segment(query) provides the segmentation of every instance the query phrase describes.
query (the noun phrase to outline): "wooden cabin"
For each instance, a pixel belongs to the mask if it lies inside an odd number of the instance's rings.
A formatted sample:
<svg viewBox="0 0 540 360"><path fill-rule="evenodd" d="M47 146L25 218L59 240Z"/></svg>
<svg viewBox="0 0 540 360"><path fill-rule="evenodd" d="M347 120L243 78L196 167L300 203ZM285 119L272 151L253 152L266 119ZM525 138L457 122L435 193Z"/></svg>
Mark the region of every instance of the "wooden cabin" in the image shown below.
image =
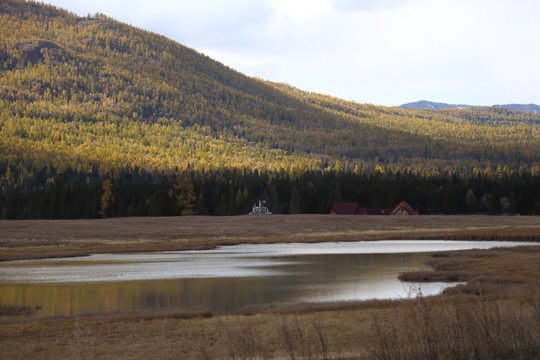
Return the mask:
<svg viewBox="0 0 540 360"><path fill-rule="evenodd" d="M357 210L358 212L359 206L358 208L358 203L350 202L340 202L338 203L334 203L330 214L339 215L358 215Z"/></svg>
<svg viewBox="0 0 540 360"><path fill-rule="evenodd" d="M412 208L407 202L403 201L402 201L394 208L391 214L392 215L418 215L418 210Z"/></svg>
<svg viewBox="0 0 540 360"><path fill-rule="evenodd" d="M403 201L393 208L377 207L378 208L359 207L357 203L351 202L344 202L334 203L330 214L341 215L417 215L419 210L413 209L407 202Z"/></svg>

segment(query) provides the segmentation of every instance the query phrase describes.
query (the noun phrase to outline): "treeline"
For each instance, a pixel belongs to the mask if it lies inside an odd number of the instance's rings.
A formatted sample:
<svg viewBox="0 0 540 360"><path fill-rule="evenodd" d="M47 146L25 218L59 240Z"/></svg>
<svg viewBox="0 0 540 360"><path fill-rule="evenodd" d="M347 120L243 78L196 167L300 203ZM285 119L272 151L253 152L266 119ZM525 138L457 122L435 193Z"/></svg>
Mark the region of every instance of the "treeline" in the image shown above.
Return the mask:
<svg viewBox="0 0 540 360"><path fill-rule="evenodd" d="M404 199L423 213L539 213L540 115L493 108L436 111L400 109L355 103L247 77L189 48L158 35L123 24L102 15L79 17L49 5L24 0L1 0L0 9L0 218L90 218L115 216L232 215L247 213L257 199L265 199L274 213L328 213L334 201L355 201L366 207L392 206Z"/></svg>
<svg viewBox="0 0 540 360"><path fill-rule="evenodd" d="M239 215L248 213L257 199L264 199L274 214L329 213L334 202L358 202L361 206L376 207L393 207L403 199L420 210L420 214L470 214L474 213L540 215L540 174L534 174L524 169L518 172L484 172L466 175L445 172L423 175L410 172L375 171L361 174L339 171L276 172L262 171L225 170L202 173L189 169L182 169L173 174L150 173L140 169L103 172L96 168L90 172L80 172L71 168L64 169L60 172L51 165L29 171L9 165L0 169L0 218L5 219L91 218L137 216L217 215Z"/></svg>

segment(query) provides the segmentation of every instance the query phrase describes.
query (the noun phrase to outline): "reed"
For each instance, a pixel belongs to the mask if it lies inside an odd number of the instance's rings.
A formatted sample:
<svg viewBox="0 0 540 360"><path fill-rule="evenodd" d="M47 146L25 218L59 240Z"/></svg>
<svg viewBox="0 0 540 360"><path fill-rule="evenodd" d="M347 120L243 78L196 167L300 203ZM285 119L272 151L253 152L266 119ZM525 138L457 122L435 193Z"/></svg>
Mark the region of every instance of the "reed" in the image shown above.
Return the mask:
<svg viewBox="0 0 540 360"><path fill-rule="evenodd" d="M371 346L371 357L378 359L436 359L536 359L540 357L540 323L537 311L539 304L538 299L531 298L526 302L506 301L489 301L465 296L453 296L452 301L442 304L426 299L422 299L415 303L404 307L395 313L395 317L391 324L382 324L378 318L373 323L373 331L379 336Z"/></svg>
<svg viewBox="0 0 540 360"><path fill-rule="evenodd" d="M406 272L399 274L398 278L402 281L413 282L464 282L472 280L477 274L472 272L450 271L414 271L412 272Z"/></svg>
<svg viewBox="0 0 540 360"><path fill-rule="evenodd" d="M91 220L36 220L28 221L0 220L0 261L54 257L83 256L90 254L209 249L219 246L246 243L265 243L306 242L417 239L422 240L485 240L540 241L540 225L537 217L443 216L420 216L406 217L384 216L280 215L265 217L238 216L234 217L206 217L202 216L149 218L126 218Z"/></svg>
<svg viewBox="0 0 540 360"><path fill-rule="evenodd" d="M514 248L437 253L429 262L434 270L450 277L462 273L471 278L467 283L448 289L441 296L351 303L295 304L253 307L229 314L216 313L206 309L191 310L172 309L156 312L107 313L37 319L24 315L24 309L4 309L0 317L0 357L8 359L50 359L95 358L166 359L175 358L198 359L462 359L540 359L540 246Z"/></svg>

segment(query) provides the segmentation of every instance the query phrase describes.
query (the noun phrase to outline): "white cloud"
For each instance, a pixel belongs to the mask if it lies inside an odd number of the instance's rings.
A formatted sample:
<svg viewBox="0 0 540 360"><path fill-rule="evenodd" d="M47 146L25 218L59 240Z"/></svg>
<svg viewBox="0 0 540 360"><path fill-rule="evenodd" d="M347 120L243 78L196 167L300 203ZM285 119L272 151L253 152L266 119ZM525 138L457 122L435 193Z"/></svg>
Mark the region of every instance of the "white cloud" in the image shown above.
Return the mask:
<svg viewBox="0 0 540 360"><path fill-rule="evenodd" d="M311 91L317 91L361 102L390 105L421 99L483 105L512 102L540 102L540 71L537 64L540 53L537 41L540 36L540 2L536 0L251 0L155 0L151 2L144 0L50 0L46 1L82 14L101 12L125 22L160 33L210 55L220 61L247 74L290 84Z"/></svg>
<svg viewBox="0 0 540 360"><path fill-rule="evenodd" d="M400 7L407 4L410 0L349 0L332 0L332 5L338 10L345 12L370 11L383 9L387 9Z"/></svg>
<svg viewBox="0 0 540 360"><path fill-rule="evenodd" d="M301 23L322 17L326 11L330 9L332 0L273 0L272 3L273 7L278 11L278 20L287 22L288 21L295 23Z"/></svg>

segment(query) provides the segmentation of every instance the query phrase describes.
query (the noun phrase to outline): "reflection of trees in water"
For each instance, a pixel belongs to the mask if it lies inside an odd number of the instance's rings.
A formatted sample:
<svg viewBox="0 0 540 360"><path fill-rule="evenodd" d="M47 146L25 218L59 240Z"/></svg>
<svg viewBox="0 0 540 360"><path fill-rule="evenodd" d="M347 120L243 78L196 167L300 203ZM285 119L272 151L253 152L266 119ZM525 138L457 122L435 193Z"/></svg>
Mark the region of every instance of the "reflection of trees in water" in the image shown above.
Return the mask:
<svg viewBox="0 0 540 360"><path fill-rule="evenodd" d="M327 298L339 301L341 293L359 288L367 290L367 297L377 297L377 283L388 279L395 280L399 272L418 268L427 255L423 254L349 254L345 255L318 255L272 257L273 264L281 260L284 265L271 265L271 270L280 270L275 276L254 277L196 278L169 280L125 281L108 283L68 284L55 285L51 284L22 284L0 285L0 303L8 305L29 306L42 306L37 315L65 315L91 312L204 307L219 311L232 311L251 305L258 305L279 302L294 302L308 299ZM396 281L394 286L396 294L403 293L403 287Z"/></svg>

